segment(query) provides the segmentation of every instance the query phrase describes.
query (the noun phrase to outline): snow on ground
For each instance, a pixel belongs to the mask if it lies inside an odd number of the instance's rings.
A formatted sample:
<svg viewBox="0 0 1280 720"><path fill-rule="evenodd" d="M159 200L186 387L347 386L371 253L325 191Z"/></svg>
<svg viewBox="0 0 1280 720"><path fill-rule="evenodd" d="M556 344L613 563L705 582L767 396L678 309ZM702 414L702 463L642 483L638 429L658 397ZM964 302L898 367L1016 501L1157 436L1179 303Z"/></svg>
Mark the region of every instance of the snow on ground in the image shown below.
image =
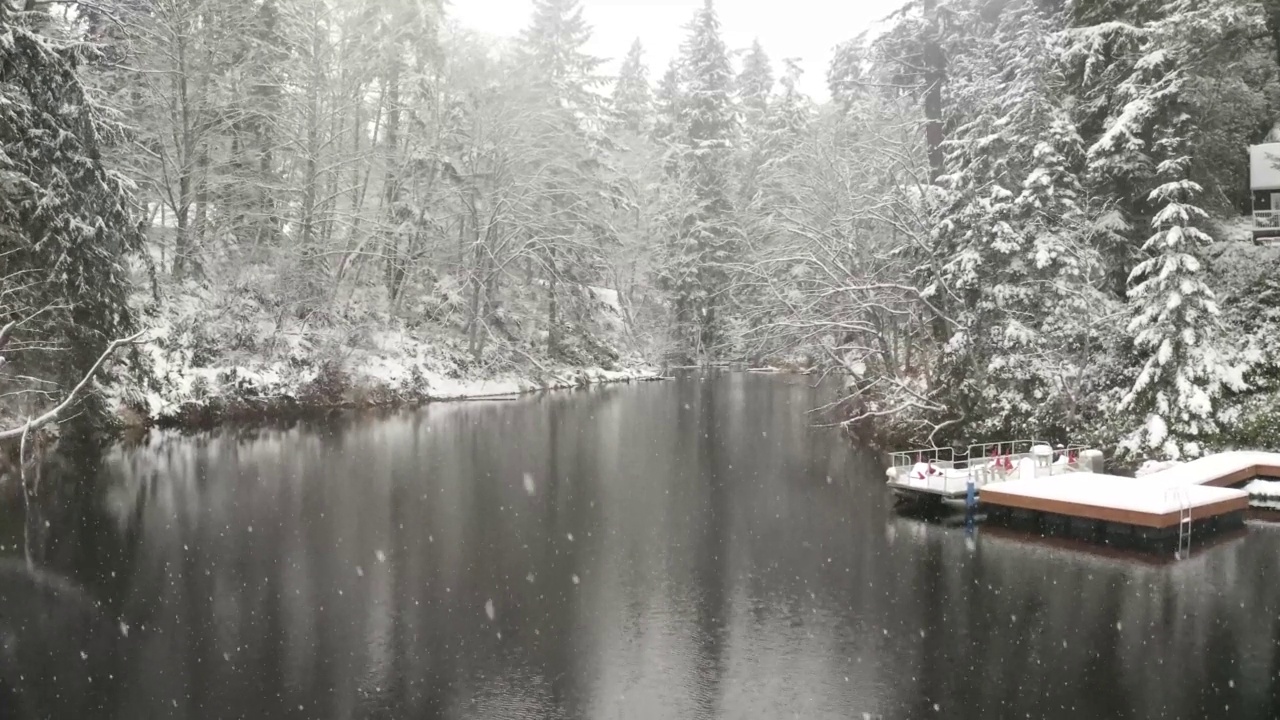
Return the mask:
<svg viewBox="0 0 1280 720"><path fill-rule="evenodd" d="M658 378L657 370L641 363L613 371L598 367L552 367L549 373L537 378L533 372L500 374L494 377L455 377L459 373L447 361L429 353L422 342L406 338L391 352L354 351L340 364L352 389L366 396L405 400L446 400L503 396L542 390L570 388L591 384ZM153 343L142 347L151 364L154 387L143 389L121 385L107 389L117 404L129 397L154 420L176 419L185 406L206 404L216 399L265 401L302 398L308 385L316 381L321 371L313 366L298 366L288 361L257 361L246 357L242 363L194 367L182 352L174 354Z"/></svg>
<svg viewBox="0 0 1280 720"><path fill-rule="evenodd" d="M365 405L412 401L478 398L658 377L657 371L638 356L617 352L610 356L578 352L582 365L535 358L539 347L536 337L509 338L502 350L490 345L480 359L469 354L465 337L455 325L422 323L410 329L403 319L368 309L378 304L360 297L349 313L318 323L272 309L251 292L212 291L189 285L174 292L143 318L150 330L137 352L140 359L102 390L113 407L131 410L157 421L180 421L189 411L242 405L249 411L276 403L324 406L338 404ZM598 339L611 348L625 346L618 294L606 288L590 288L597 302Z"/></svg>

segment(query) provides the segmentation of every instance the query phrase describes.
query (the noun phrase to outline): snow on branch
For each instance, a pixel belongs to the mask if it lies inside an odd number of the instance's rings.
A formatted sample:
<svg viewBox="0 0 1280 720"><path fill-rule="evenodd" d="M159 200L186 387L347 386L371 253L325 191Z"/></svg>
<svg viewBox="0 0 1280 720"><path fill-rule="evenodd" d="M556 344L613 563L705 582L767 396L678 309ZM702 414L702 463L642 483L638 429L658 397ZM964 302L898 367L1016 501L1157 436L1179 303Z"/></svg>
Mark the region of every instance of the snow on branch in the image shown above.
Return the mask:
<svg viewBox="0 0 1280 720"><path fill-rule="evenodd" d="M129 337L113 340L77 384L63 400L60 404L39 416L28 420L20 426L0 431L0 441L23 437L27 433L59 418L60 415L70 407L83 391L107 359L120 347L136 343L147 331L142 330ZM4 328L4 332L11 331L12 322Z"/></svg>

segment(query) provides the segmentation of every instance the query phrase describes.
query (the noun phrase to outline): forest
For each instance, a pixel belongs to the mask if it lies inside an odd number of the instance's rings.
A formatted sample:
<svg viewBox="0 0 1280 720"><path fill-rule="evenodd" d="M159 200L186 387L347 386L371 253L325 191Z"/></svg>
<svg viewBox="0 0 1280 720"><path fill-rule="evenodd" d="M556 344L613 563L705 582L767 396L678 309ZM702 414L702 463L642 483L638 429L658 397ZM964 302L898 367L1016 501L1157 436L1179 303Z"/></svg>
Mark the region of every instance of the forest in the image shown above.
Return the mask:
<svg viewBox="0 0 1280 720"><path fill-rule="evenodd" d="M799 90L800 65L760 47L727 48L712 0L690 17L680 55L667 67L649 68L642 39L626 49L616 77L584 49L592 33L578 0L538 0L520 38L500 43L456 25L444 0L0 0L0 352L4 433L64 407L89 417L179 418L196 407L279 398L383 400L438 395L443 383L524 375L542 382L579 371L744 363L810 370L844 388L822 412L864 439L940 443L1034 436L1094 444L1142 457L1181 459L1214 448L1260 445L1280 431L1280 254L1251 238L1248 146L1280 138L1280 0L909 0L875 31L843 42L825 75L832 98L819 104ZM100 362L108 369L68 402Z"/></svg>

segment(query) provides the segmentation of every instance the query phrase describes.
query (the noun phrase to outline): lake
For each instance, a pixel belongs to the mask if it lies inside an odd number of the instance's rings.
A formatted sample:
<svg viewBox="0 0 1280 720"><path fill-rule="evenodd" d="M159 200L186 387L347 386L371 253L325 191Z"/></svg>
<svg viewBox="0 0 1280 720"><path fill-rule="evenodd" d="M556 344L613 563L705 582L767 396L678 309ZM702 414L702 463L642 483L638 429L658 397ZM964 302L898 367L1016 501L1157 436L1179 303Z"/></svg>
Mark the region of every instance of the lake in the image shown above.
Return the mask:
<svg viewBox="0 0 1280 720"><path fill-rule="evenodd" d="M357 414L257 429L231 428L186 437L157 431L141 444L54 463L43 481L47 506L32 525L32 555L48 572L33 590L15 559L0 575L0 717L184 718L600 718L1271 718L1280 710L1280 527L1258 522L1178 562L959 524L902 517L894 511L877 461L829 429L812 427L811 408L829 399L802 377L724 374L539 395L506 402L437 403L411 412ZM0 554L22 558L22 506L9 491L0 527ZM102 617L86 621L85 602Z"/></svg>

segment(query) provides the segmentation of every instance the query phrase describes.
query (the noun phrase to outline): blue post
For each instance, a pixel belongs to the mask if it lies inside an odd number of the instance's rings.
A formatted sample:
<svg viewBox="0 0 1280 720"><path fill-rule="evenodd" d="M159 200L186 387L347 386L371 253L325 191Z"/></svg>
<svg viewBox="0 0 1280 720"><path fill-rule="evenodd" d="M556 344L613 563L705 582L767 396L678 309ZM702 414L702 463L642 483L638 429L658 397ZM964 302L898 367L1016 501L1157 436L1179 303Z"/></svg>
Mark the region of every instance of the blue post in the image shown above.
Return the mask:
<svg viewBox="0 0 1280 720"><path fill-rule="evenodd" d="M966 499L965 530L966 538L972 538L974 532L976 503L976 491L975 482L971 473L967 479L966 490Z"/></svg>

